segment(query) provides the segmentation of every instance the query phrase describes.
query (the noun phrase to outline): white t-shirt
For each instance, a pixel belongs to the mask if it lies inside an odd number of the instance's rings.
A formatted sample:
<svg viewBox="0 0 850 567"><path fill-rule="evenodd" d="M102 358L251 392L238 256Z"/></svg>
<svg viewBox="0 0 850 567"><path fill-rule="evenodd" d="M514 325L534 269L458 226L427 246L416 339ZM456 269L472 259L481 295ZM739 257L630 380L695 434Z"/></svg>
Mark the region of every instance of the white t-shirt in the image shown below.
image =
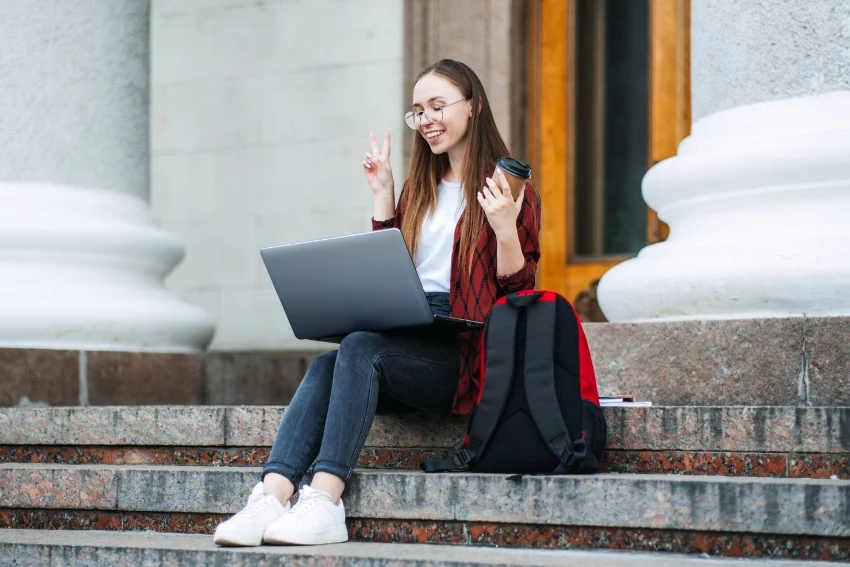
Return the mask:
<svg viewBox="0 0 850 567"><path fill-rule="evenodd" d="M448 292L450 288L451 262L455 229L463 210L462 183L442 181L438 188L438 198L436 208L431 215L426 217L423 224L418 246L416 264L418 274L425 292Z"/></svg>

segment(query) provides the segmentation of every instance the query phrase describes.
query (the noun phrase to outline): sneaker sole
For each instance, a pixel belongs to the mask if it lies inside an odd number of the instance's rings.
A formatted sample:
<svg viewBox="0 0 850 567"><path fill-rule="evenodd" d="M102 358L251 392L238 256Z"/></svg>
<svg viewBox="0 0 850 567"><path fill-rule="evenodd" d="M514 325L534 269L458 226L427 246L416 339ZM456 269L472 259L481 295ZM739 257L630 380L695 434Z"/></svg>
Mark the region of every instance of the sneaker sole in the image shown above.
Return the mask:
<svg viewBox="0 0 850 567"><path fill-rule="evenodd" d="M300 537L298 535L292 536L264 536L263 543L289 545L317 545L348 542L348 536L347 528L343 525L325 529L320 532L307 535Z"/></svg>
<svg viewBox="0 0 850 567"><path fill-rule="evenodd" d="M225 547L256 547L262 545L262 537L259 543L249 542L247 543L243 540L239 541L234 538L222 537L218 538L214 537L214 544Z"/></svg>

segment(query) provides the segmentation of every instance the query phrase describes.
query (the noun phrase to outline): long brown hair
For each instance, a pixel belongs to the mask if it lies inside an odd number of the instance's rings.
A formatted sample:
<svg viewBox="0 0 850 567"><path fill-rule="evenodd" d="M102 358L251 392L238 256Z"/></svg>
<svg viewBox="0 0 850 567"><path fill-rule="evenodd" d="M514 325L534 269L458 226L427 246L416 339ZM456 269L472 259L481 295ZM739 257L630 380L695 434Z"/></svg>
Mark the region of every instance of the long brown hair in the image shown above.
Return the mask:
<svg viewBox="0 0 850 567"><path fill-rule="evenodd" d="M449 59L443 59L420 72L415 81L431 73L441 76L455 85L472 105L473 111L467 130L467 144L463 162L463 171L459 172L466 204L461 227L458 264L470 270L476 246L484 226L485 215L475 196L483 185L486 176L491 175L496 162L500 156L510 154L498 130L483 85L473 70L463 63ZM423 222L427 214L436 208L439 184L450 167L448 153L434 154L425 139L417 133L414 137L409 172L408 185L405 190L405 213L402 220L401 230L409 250L415 258Z"/></svg>

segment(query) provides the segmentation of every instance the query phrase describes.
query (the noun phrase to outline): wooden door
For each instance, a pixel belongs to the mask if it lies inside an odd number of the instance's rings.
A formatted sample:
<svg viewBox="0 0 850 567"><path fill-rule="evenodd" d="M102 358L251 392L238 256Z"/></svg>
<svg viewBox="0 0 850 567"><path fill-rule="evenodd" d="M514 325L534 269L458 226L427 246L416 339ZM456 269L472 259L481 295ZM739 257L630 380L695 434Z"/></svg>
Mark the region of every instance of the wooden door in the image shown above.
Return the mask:
<svg viewBox="0 0 850 567"><path fill-rule="evenodd" d="M527 5L527 81L526 152L545 205L541 236L542 255L537 286L558 291L574 301L610 268L635 254L643 246L666 238L666 228L640 199L640 178L651 165L675 154L677 143L688 134L690 121L689 60L689 0L531 0ZM587 320L604 320L598 309Z"/></svg>

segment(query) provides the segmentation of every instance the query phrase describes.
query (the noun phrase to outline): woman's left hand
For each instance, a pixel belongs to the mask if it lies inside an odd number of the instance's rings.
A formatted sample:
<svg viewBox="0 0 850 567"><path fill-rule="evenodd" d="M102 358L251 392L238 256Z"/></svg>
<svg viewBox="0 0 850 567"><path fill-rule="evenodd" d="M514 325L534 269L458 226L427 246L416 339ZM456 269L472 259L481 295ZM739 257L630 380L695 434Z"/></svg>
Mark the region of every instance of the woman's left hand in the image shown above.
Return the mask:
<svg viewBox="0 0 850 567"><path fill-rule="evenodd" d="M478 201L483 208L490 225L497 237L506 237L517 232L516 224L524 197L524 187L515 200L513 198L510 187L502 171L497 168L493 178L486 178L486 185L477 195Z"/></svg>

